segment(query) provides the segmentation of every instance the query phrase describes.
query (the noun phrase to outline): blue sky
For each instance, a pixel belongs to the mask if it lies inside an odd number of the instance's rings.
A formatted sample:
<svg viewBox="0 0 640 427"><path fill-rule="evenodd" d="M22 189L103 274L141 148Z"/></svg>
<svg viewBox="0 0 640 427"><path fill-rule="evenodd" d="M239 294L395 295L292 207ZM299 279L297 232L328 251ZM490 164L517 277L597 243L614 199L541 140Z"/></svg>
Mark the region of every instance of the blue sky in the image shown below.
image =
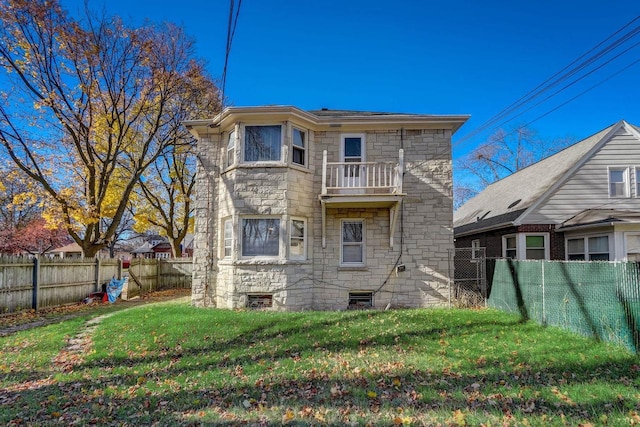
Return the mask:
<svg viewBox="0 0 640 427"><path fill-rule="evenodd" d="M494 128L460 142L468 134L535 87L640 15L640 0L477 1L339 0L310 1L300 0L243 0L228 67L226 94L230 104L240 106L273 104L292 105L305 109L323 108L434 114L470 114L471 118L454 137L454 158L461 156L486 138ZM640 59L639 33L591 68L603 66L556 96L507 123L505 127L528 123L593 86L599 85L565 106L531 124L541 137L549 139L568 137L582 139L621 119L640 126L640 61L614 77L610 76ZM144 21L171 21L184 26L187 32L196 39L198 55L206 61L213 78L220 78L223 67L229 5L229 0L184 0L180 2L161 0L90 0L90 7L120 15L129 23L138 24ZM64 7L77 11L84 0L61 0ZM624 31L640 27L640 18Z"/></svg>

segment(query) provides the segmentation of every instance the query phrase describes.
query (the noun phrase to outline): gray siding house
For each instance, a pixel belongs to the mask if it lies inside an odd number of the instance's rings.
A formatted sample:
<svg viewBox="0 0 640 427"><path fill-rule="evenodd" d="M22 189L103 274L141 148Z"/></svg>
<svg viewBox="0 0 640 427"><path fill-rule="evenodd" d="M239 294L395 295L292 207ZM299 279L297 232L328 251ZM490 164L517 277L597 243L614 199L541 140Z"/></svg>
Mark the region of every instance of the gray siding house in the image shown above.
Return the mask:
<svg viewBox="0 0 640 427"><path fill-rule="evenodd" d="M454 229L457 248L485 247L487 256L521 259L590 260L640 260L640 129L624 121L621 121L553 155L492 184L457 210L454 215Z"/></svg>
<svg viewBox="0 0 640 427"><path fill-rule="evenodd" d="M396 306L422 307L446 304L449 297L448 250L453 248L451 135L467 120L469 116L443 116L327 110L307 111L288 106L264 106L260 107L229 107L212 119L188 121L184 123L197 138L198 167L197 172L192 305L224 308L267 307L278 310L337 309Z"/></svg>

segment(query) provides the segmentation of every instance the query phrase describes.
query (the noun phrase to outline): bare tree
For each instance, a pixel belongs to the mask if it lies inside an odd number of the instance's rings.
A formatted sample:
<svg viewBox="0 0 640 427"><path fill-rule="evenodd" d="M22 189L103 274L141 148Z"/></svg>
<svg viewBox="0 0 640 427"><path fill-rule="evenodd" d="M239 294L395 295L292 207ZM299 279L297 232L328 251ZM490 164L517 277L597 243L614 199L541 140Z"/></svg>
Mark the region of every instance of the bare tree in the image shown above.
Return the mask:
<svg viewBox="0 0 640 427"><path fill-rule="evenodd" d="M549 140L539 138L534 130L520 126L508 131L500 129L493 134L483 143L457 161L457 174L460 178L454 189L454 208L458 207L490 184L522 169L571 145L574 141L569 138L560 138Z"/></svg>

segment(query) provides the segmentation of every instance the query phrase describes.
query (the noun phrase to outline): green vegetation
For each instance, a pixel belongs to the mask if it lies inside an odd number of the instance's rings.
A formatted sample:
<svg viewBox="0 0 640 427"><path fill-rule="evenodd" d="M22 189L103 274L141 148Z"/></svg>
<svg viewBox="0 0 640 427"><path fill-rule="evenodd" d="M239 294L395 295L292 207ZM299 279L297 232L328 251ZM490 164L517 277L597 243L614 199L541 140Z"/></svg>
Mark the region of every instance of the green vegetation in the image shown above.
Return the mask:
<svg viewBox="0 0 640 427"><path fill-rule="evenodd" d="M103 318L81 352L69 352L64 339L74 337L85 328L81 318L0 338L0 424L197 425L278 424L303 425L525 425L630 425L640 423L640 360L622 347L599 343L556 329L519 322L518 317L491 310L419 310L291 313L222 311L192 308L185 301L141 306Z"/></svg>

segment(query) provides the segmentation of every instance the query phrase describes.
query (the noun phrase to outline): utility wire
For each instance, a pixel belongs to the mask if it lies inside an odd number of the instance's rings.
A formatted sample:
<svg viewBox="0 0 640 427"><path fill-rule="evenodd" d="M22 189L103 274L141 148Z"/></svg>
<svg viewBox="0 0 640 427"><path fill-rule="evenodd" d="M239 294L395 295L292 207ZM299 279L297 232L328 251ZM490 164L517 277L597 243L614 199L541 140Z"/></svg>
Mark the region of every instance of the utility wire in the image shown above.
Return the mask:
<svg viewBox="0 0 640 427"><path fill-rule="evenodd" d="M227 35L225 51L225 57L223 71L221 81L221 109L224 109L225 99L225 92L227 73L229 58L239 16L242 0L238 0L238 5L236 9L234 0L230 0L230 5L228 21Z"/></svg>
<svg viewBox="0 0 640 427"><path fill-rule="evenodd" d="M640 19L639 15L618 30L563 68L494 116L456 142L453 146L457 146L475 136L481 132L493 126L497 122L506 118L511 114L561 82L585 69L587 67L608 54L626 42L640 33L640 26L637 26L606 46L565 73L564 72L613 38ZM575 81L577 82L587 76L583 76ZM506 119L503 123L510 121Z"/></svg>

